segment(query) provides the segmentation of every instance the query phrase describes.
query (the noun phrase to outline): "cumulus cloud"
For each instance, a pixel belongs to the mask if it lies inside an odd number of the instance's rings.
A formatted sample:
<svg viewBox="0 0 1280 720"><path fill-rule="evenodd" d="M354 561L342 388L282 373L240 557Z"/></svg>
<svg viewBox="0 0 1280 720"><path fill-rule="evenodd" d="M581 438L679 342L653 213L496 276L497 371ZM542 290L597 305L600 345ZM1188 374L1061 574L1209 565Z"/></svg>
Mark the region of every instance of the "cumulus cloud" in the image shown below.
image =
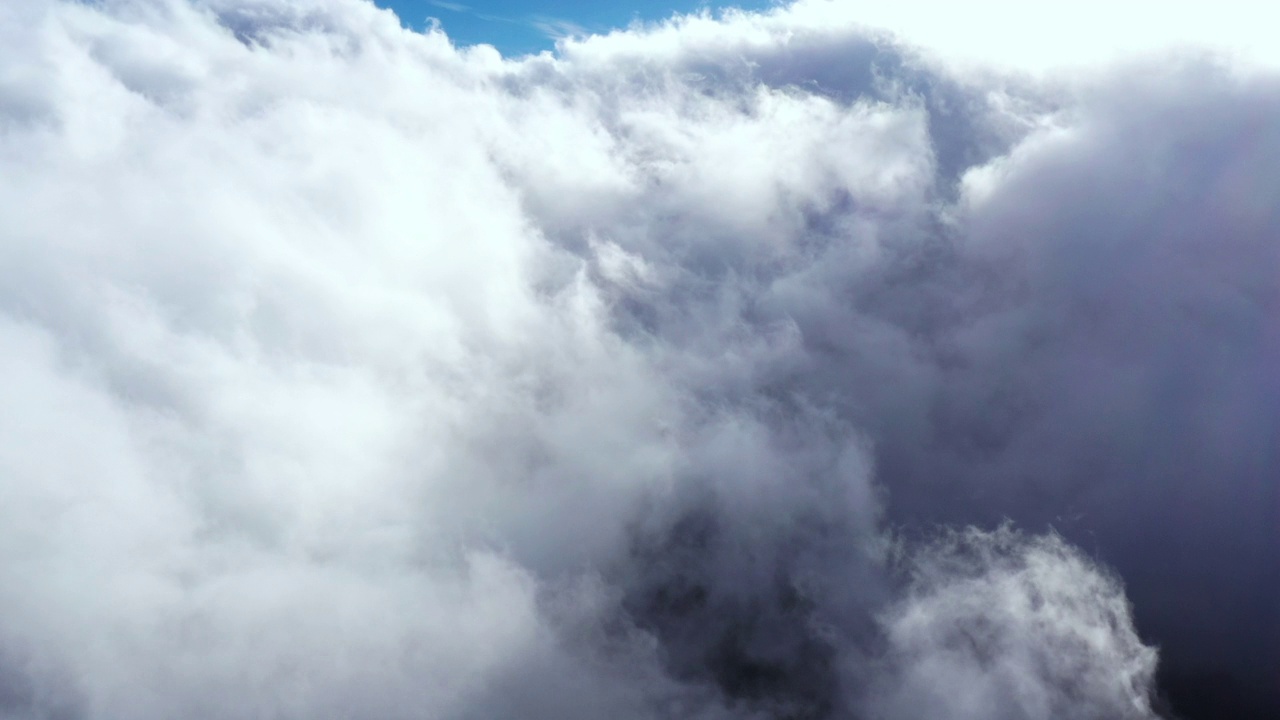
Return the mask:
<svg viewBox="0 0 1280 720"><path fill-rule="evenodd" d="M931 715L937 707L949 707L949 718L1151 718L1148 693L1155 667L1155 651L1141 643L1130 624L1128 604L1119 585L1055 535L1026 540L1006 527L988 534L972 530L952 534L919 551L910 568L911 580L906 596L887 616L887 677L873 686L872 697L880 716L913 718Z"/></svg>
<svg viewBox="0 0 1280 720"><path fill-rule="evenodd" d="M1280 672L1280 496L1280 323L1275 167L1280 167L1280 94L1272 71L1221 57L1178 53L1039 78L956 59L806 1L760 14L703 15L560 44L558 53L510 61L489 47L455 48L441 32L413 33L367 2L267 0L18 0L0 11L0 475L0 716L17 718L326 717L361 718L1156 718L1169 694L1176 712L1199 712L1206 697L1264 714ZM1156 644L1170 681L1156 690Z"/></svg>

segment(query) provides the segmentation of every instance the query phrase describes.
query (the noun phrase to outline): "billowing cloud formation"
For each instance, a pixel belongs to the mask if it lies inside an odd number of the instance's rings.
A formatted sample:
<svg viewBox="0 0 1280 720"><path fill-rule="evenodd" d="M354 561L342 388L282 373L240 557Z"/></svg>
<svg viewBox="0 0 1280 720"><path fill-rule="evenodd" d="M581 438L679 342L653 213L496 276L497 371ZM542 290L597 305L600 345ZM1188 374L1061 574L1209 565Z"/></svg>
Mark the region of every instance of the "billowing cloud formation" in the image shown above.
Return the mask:
<svg viewBox="0 0 1280 720"><path fill-rule="evenodd" d="M951 537L919 553L908 598L893 609L887 627L891 676L888 687L876 687L871 697L890 708L876 716L915 718L932 715L938 707L948 707L948 718L1120 718L1149 716L1146 694L1154 667L1154 651L1143 646L1127 624L1128 606L1117 584L1098 572L1054 535L1027 542L1004 528L992 534L969 532Z"/></svg>
<svg viewBox="0 0 1280 720"><path fill-rule="evenodd" d="M1182 54L1047 79L962 68L859 26L810 23L811 6L683 21L564 45L560 54L507 62L489 48L454 49L442 35L403 32L392 16L353 0L147 0L89 3L20 0L0 8L0 401L0 716L18 718L1051 718L1155 718L1155 643L1176 705L1272 702L1280 665L1280 496L1280 214L1280 89L1273 74ZM930 541L937 525L994 527L1008 517L1026 530L959 530Z"/></svg>

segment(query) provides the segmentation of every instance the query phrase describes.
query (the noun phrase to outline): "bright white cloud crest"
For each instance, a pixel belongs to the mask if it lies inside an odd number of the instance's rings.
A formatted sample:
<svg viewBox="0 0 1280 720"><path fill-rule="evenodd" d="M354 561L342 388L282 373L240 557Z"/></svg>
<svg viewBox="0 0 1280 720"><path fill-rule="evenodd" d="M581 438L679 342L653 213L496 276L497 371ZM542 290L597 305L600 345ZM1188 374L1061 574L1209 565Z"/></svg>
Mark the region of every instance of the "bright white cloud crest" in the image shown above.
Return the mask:
<svg viewBox="0 0 1280 720"><path fill-rule="evenodd" d="M1198 546L1195 568L1274 550L1274 446L1280 353L1274 168L1280 152L1276 78L1191 59L1097 71L1053 83L949 71L808 1L767 14L694 19L565 44L560 55L514 61L400 29L393 16L353 0L111 0L99 3L23 0L0 7L0 549L0 718L1151 718L1155 651L1138 639L1120 581L1058 537L966 530L931 543L905 539L932 522L989 523L1006 515L1035 528L1086 512L1105 560L1155 588L1173 569L1146 562L1136 527L1196 527L1226 534ZM1268 637L1275 616L1200 617L1190 636ZM1218 585L1245 605L1277 579L1237 570ZM1156 629L1186 618L1157 607ZM1235 668L1231 648L1208 659Z"/></svg>

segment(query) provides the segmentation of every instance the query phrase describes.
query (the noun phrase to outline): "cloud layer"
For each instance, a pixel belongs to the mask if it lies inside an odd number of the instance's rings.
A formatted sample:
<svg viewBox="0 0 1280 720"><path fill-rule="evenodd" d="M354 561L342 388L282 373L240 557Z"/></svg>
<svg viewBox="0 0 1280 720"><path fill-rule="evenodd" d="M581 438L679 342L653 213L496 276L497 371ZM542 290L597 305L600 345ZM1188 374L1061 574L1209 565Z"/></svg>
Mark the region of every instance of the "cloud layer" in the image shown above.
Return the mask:
<svg viewBox="0 0 1280 720"><path fill-rule="evenodd" d="M122 0L91 4L21 0L0 7L0 449L0 716L16 718L1027 718L1153 718L1166 711L1265 713L1280 677L1280 320L1280 87L1272 72L1207 54L1171 54L1042 78L968 65L850 22L814 22L815 2L758 14L693 17L562 45L558 54L506 61L490 48L455 49L443 35L406 33L391 15L355 0ZM1157 693L1156 644L1168 682Z"/></svg>

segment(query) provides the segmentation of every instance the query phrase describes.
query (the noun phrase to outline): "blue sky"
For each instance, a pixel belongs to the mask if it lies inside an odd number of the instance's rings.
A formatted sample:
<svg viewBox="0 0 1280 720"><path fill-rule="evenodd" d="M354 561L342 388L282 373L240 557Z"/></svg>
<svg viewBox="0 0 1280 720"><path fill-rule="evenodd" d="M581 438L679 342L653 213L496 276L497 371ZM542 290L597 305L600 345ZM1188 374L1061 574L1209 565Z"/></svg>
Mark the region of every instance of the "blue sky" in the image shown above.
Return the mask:
<svg viewBox="0 0 1280 720"><path fill-rule="evenodd" d="M613 28L624 27L635 19L654 20L667 17L676 12L688 12L703 8L738 7L756 9L775 4L767 0L739 0L735 2L707 2L703 0L641 0L630 2L605 2L581 0L375 0L376 4L394 10L406 26L421 30L429 17L437 18L447 33L458 44L488 43L494 45L506 55L516 55L553 48L555 37L581 32L603 32Z"/></svg>

